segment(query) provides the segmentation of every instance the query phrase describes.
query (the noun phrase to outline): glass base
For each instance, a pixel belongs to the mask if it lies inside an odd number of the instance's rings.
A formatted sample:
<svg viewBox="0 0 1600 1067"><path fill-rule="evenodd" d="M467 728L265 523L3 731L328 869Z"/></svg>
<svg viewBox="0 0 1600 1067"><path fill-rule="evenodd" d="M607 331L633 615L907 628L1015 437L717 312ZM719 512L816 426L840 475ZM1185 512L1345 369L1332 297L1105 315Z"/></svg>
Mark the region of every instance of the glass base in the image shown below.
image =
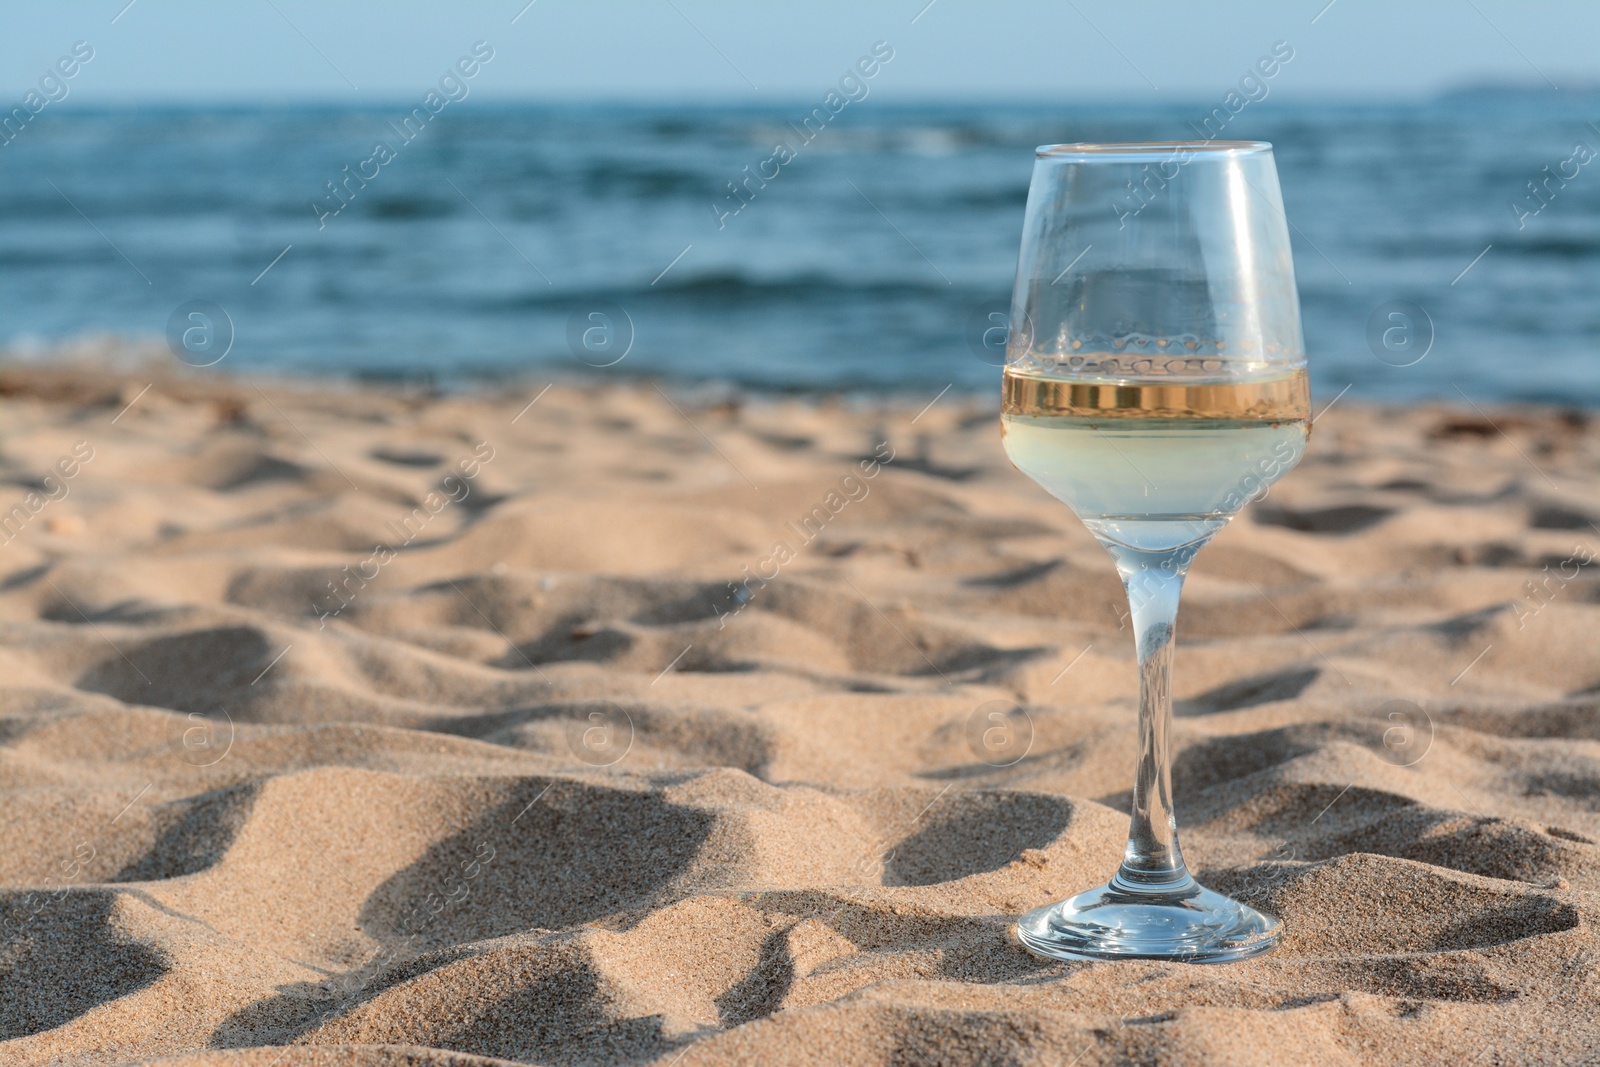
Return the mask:
<svg viewBox="0 0 1600 1067"><path fill-rule="evenodd" d="M1017 924L1017 938L1028 951L1041 957L1071 960L1149 959L1196 963L1224 963L1250 958L1273 950L1282 926L1279 920L1199 885L1191 878L1159 889L1135 887L1118 876L1109 884L1025 914Z"/></svg>

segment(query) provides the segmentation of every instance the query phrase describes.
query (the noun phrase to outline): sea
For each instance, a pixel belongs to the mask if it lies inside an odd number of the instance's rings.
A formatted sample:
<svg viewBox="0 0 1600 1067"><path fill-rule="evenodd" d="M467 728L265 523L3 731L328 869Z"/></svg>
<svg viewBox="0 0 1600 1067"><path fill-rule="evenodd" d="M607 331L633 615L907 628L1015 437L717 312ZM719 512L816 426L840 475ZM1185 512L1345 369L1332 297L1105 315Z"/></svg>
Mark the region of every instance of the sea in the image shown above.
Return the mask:
<svg viewBox="0 0 1600 1067"><path fill-rule="evenodd" d="M141 345L209 373L319 375L464 387L496 382L628 377L769 391L918 396L997 390L1003 327L1036 144L1192 138L1211 101L1150 107L1107 102L892 104L869 96L806 128L816 100L752 107L593 104L521 105L466 98L419 122L409 101L363 106L49 108L0 145L0 359L46 361L85 351ZM1293 241L1314 393L1403 402L1427 398L1600 404L1600 100L1486 85L1424 101L1302 104L1270 100L1234 116L1226 136L1274 143Z"/></svg>

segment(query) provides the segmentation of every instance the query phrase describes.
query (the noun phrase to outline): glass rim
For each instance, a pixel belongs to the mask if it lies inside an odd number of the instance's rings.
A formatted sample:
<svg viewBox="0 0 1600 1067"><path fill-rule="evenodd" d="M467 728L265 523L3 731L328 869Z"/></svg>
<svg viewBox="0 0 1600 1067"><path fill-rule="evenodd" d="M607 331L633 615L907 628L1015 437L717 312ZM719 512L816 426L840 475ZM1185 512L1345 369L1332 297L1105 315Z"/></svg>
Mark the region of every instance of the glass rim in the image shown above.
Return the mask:
<svg viewBox="0 0 1600 1067"><path fill-rule="evenodd" d="M1090 142L1041 145L1036 148L1036 158L1078 162L1105 160L1141 160L1169 158L1184 152L1224 156L1271 153L1273 145L1268 141L1250 141L1191 140L1187 141Z"/></svg>

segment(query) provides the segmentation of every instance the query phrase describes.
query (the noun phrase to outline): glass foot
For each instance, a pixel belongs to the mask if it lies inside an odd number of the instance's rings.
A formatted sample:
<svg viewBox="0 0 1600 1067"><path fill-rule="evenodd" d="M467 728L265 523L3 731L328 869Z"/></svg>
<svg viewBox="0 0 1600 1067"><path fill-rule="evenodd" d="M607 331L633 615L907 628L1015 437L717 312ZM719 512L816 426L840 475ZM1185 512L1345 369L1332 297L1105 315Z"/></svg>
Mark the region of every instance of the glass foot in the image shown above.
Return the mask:
<svg viewBox="0 0 1600 1067"><path fill-rule="evenodd" d="M1036 956L1072 960L1151 959L1198 963L1228 963L1263 954L1274 949L1282 925L1278 920L1188 879L1160 890L1135 888L1117 878L1106 885L1025 914L1018 922L1017 935L1022 945Z"/></svg>

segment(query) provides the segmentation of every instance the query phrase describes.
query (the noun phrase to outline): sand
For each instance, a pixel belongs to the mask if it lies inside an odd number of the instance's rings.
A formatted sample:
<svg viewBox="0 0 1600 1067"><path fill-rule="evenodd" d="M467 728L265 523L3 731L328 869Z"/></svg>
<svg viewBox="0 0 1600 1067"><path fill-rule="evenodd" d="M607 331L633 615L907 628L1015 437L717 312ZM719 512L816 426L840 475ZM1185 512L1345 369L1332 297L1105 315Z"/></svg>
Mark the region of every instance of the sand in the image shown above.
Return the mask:
<svg viewBox="0 0 1600 1067"><path fill-rule="evenodd" d="M1320 418L1304 465L1200 554L1186 593L1176 670L1176 792L1186 854L1201 880L1282 916L1287 932L1276 953L1234 966L1045 963L1018 949L1008 929L1018 913L1104 881L1120 856L1134 753L1133 647L1111 561L1065 510L1007 466L992 405L945 395L932 405L738 398L626 385L541 384L494 396L13 369L0 372L2 507L0 621L0 771L4 792L0 1063L296 1067L325 1064L1499 1064L1600 1062L1600 567L1600 426L1555 410L1337 404Z"/></svg>

